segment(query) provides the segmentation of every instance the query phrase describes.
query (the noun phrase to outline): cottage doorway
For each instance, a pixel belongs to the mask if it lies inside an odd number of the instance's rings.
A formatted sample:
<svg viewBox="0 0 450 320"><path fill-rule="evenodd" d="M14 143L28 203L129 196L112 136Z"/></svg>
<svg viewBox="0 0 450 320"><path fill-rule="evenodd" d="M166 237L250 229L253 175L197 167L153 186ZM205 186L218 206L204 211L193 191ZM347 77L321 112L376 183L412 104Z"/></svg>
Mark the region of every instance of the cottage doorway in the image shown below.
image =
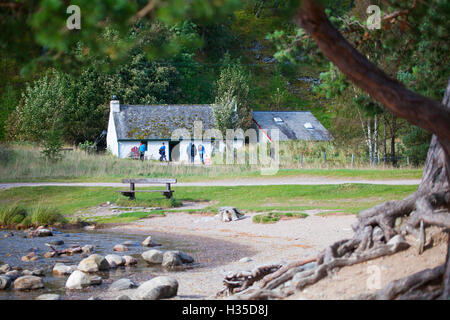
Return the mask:
<svg viewBox="0 0 450 320"><path fill-rule="evenodd" d="M169 144L169 161L171 161L178 162L180 159L180 142L178 141L170 141Z"/></svg>

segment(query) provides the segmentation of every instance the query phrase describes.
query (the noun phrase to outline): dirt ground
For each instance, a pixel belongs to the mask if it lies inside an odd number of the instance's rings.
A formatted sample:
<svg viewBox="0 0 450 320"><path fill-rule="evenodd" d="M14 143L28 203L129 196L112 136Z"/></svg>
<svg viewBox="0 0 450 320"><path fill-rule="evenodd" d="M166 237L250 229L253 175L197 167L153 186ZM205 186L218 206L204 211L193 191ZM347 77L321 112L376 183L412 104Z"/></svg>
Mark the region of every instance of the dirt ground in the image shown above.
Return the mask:
<svg viewBox="0 0 450 320"><path fill-rule="evenodd" d="M113 227L116 232L135 232L151 234L152 230L205 237L206 242L208 238L221 239L250 247L254 253L249 262L238 261L242 258L238 255L235 262L220 266L186 273L171 274L179 283L178 299L212 299L222 287L222 281L225 273L252 269L263 264L289 262L314 256L321 250L338 240L350 238L354 235L350 225L358 219L352 215L335 215L325 216L312 214L304 219L295 219L281 220L273 224L257 224L252 222L252 216L256 213L246 213L245 219L229 222L223 222L209 215L178 213L168 213L166 217L159 219L143 219L134 223ZM428 232L428 249L421 255L417 254L416 239L408 237L407 239L411 246L408 250L396 254L392 256L384 257L360 264L343 268L330 276L288 298L291 299L350 299L383 287L391 281L443 263L445 259L446 249L446 240L434 229Z"/></svg>

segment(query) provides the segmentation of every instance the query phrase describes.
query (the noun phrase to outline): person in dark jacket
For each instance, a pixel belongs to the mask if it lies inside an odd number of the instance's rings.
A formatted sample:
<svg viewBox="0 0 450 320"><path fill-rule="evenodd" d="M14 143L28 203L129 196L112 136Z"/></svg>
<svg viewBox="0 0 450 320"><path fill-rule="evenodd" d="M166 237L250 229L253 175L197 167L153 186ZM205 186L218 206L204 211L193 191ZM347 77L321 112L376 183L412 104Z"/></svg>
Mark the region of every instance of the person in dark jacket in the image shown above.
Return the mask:
<svg viewBox="0 0 450 320"><path fill-rule="evenodd" d="M197 150L196 147L194 143L190 142L187 149L187 153L190 160L190 163L194 163L196 152L197 154Z"/></svg>
<svg viewBox="0 0 450 320"><path fill-rule="evenodd" d="M162 145L159 150L160 156L160 161L164 161L163 160L167 161L166 154L166 147L163 141Z"/></svg>

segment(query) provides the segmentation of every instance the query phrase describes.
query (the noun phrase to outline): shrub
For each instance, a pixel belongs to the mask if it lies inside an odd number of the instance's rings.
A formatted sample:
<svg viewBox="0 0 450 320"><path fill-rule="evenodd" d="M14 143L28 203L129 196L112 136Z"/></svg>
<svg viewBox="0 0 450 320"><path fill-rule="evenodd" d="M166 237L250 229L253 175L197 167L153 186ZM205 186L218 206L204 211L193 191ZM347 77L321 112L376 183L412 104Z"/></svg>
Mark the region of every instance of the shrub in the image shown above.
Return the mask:
<svg viewBox="0 0 450 320"><path fill-rule="evenodd" d="M0 209L0 225L4 227L11 227L21 223L27 215L27 213L26 209L20 206L13 205L11 206L2 206Z"/></svg>
<svg viewBox="0 0 450 320"><path fill-rule="evenodd" d="M31 223L33 225L49 225L54 224L60 222L65 222L64 218L61 214L58 209L51 207L39 205L32 209L30 213Z"/></svg>

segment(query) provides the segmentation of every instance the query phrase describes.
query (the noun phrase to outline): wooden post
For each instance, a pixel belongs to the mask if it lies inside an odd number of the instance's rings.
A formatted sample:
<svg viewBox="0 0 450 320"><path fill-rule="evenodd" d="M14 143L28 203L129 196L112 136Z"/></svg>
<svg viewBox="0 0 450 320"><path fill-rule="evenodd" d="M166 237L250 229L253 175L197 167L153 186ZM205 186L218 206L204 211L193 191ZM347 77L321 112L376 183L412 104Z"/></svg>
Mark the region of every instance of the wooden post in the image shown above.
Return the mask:
<svg viewBox="0 0 450 320"><path fill-rule="evenodd" d="M130 189L131 195L130 199L133 200L135 199L135 183L130 181Z"/></svg>
<svg viewBox="0 0 450 320"><path fill-rule="evenodd" d="M302 169L303 165L303 152L301 152L300 162L300 166Z"/></svg>
<svg viewBox="0 0 450 320"><path fill-rule="evenodd" d="M352 154L351 159L351 168L353 168L354 164L354 154Z"/></svg>
<svg viewBox="0 0 450 320"><path fill-rule="evenodd" d="M324 160L323 164L326 165L326 152L324 152Z"/></svg>
<svg viewBox="0 0 450 320"><path fill-rule="evenodd" d="M409 156L407 156L407 166L411 165L410 164L409 160Z"/></svg>

